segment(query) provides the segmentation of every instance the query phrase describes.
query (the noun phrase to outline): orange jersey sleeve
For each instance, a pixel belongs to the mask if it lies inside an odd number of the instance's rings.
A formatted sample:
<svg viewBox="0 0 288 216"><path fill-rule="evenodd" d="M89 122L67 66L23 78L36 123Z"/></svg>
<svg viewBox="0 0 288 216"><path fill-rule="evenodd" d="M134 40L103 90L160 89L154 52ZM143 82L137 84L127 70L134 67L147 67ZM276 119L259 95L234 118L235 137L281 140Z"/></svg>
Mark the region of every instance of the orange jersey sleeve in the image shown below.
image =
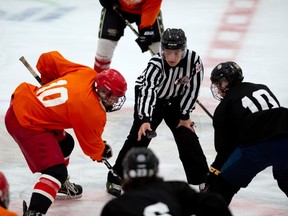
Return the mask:
<svg viewBox="0 0 288 216"><path fill-rule="evenodd" d="M83 67L83 65L71 62L65 59L59 52L55 51L52 51L48 53L43 53L39 58L36 66L41 75L41 79L44 84L63 76L73 71L77 70L78 67ZM73 67L70 66L74 65L73 66Z"/></svg>
<svg viewBox="0 0 288 216"><path fill-rule="evenodd" d="M162 0L144 0L140 1L128 0L119 0L119 2L121 6L120 8L121 10L129 13L141 15L141 22L139 26L140 29L144 29L143 28L152 26L156 20L156 19L161 7Z"/></svg>
<svg viewBox="0 0 288 216"><path fill-rule="evenodd" d="M105 146L103 141L102 136L106 122L106 112L95 91L93 88L95 80L96 72L92 69L86 66L70 62L65 59L57 52L49 52L41 55L37 64L37 67L41 72L42 77L53 80L40 87L35 86L27 83L23 83L18 86L15 91L12 103L15 114L20 124L25 127L37 130L49 130L71 128L73 129L83 152L94 160L101 160L103 151Z"/></svg>
<svg viewBox="0 0 288 216"><path fill-rule="evenodd" d="M4 208L1 206L0 207L0 216L18 216L18 214L14 212L10 211L9 210Z"/></svg>

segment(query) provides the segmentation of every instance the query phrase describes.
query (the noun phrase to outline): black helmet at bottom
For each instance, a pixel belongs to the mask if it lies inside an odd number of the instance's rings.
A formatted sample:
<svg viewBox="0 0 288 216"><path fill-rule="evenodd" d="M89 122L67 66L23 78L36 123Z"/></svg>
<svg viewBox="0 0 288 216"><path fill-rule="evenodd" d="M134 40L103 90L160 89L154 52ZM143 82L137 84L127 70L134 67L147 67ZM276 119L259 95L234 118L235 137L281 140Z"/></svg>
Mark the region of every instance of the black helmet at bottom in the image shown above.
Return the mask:
<svg viewBox="0 0 288 216"><path fill-rule="evenodd" d="M158 159L153 152L149 148L143 147L134 147L128 151L122 163L123 171L123 175L125 179L129 179L144 178L151 177L155 176L158 172L158 167L159 161Z"/></svg>

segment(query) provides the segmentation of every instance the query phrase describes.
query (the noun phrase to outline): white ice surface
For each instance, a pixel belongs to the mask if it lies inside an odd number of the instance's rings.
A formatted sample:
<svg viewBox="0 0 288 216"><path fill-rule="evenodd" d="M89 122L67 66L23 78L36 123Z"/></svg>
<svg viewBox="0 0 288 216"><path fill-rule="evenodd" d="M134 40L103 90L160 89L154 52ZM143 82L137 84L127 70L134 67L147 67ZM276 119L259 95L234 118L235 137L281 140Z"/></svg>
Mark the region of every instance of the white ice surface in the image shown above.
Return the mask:
<svg viewBox="0 0 288 216"><path fill-rule="evenodd" d="M0 64L1 68L0 103L0 170L5 173L10 184L11 200L10 209L15 211L22 215L22 200L29 201L32 189L39 176L38 174L32 175L17 145L7 133L4 124L4 116L9 103L10 96L14 89L23 81L38 84L18 59L23 55L34 68L40 53L53 50L57 50L70 60L93 67L101 7L99 1L95 0L80 1L76 0L0 0ZM288 2L284 0L258 0L257 8L245 35L239 43L238 53L233 60L239 63L244 72L245 80L248 81L267 84L278 97L283 106L288 106L287 85L288 77L287 44L288 32L287 22L288 18ZM223 14L230 3L249 4L256 1L248 0L220 0L216 1L210 0L203 1L195 0L165 0L162 5L163 18L165 27L184 28L188 39L188 47L194 50L202 57L204 64L210 44L221 21ZM99 215L103 206L110 198L105 192L105 186L107 170L104 164L95 163L85 156L77 144L71 156L69 173L73 181L84 187L83 199L71 201L55 201L46 215L56 216L69 215L73 216L80 215L92 216ZM133 90L135 78L141 73L150 57L149 53L142 54L140 49L134 41L136 37L127 26L125 35L120 41L114 55L112 66L123 73L128 83L127 101L122 110L108 115L108 121L103 138L109 141L113 148L114 156L109 162L113 163L130 129L132 122ZM234 215L258 216L283 215L288 215L288 205L287 198L278 188L271 172L271 168L268 168L255 177L247 188L241 190L234 198L230 206ZM160 173L165 179L170 180L174 179L185 180L183 169L178 157L178 153L171 134L166 125L162 124L158 130L158 136L152 142L150 146L160 158ZM215 151L213 145L213 130L210 119L198 105L192 115L192 119L198 125L196 129L209 164L214 161ZM201 90L199 99L212 114L217 103L211 95L207 81ZM209 78L211 68L206 68L205 78Z"/></svg>

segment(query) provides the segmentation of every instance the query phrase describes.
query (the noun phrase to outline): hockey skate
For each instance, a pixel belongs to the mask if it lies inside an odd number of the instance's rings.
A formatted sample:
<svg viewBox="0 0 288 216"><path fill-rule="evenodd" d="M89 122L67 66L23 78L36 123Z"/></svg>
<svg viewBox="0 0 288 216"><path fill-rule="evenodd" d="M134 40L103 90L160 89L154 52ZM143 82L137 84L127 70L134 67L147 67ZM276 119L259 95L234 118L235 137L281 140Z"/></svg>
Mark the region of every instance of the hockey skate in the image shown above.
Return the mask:
<svg viewBox="0 0 288 216"><path fill-rule="evenodd" d="M38 212L31 210L26 210L28 209L27 206L26 202L24 200L23 202L23 216L42 216L43 214L39 212Z"/></svg>
<svg viewBox="0 0 288 216"><path fill-rule="evenodd" d="M56 196L56 199L62 199L60 200L67 199L78 199L82 197L82 193L83 191L82 186L76 184L69 181L69 177L68 175L67 179L61 187Z"/></svg>
<svg viewBox="0 0 288 216"><path fill-rule="evenodd" d="M119 176L117 176L110 171L109 170L108 174L106 186L107 193L112 195L116 197L119 197L121 194L121 188L122 188L121 186L122 182Z"/></svg>

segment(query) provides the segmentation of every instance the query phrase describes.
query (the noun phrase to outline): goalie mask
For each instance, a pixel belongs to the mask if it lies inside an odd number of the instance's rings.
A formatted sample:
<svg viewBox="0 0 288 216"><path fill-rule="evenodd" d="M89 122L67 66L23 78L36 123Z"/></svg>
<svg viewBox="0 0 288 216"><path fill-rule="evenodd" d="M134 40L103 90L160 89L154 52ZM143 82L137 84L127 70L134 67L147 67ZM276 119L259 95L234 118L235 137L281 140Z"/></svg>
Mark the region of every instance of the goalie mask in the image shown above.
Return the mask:
<svg viewBox="0 0 288 216"><path fill-rule="evenodd" d="M125 95L127 88L127 84L125 79L117 70L113 69L108 69L104 70L96 76L95 81L95 89L98 95L102 101L104 106L105 106L107 112L110 112L118 110L122 107L126 99Z"/></svg>
<svg viewBox="0 0 288 216"><path fill-rule="evenodd" d="M153 152L149 149L145 147L135 147L130 150L129 150L124 159L122 164L123 168L123 175L125 179L147 178L155 176L158 172L158 166L159 162L158 159Z"/></svg>
<svg viewBox="0 0 288 216"><path fill-rule="evenodd" d="M230 61L226 62L224 62L219 64L212 70L210 79L211 81L211 85L210 87L213 97L219 100L223 98L223 97L229 89L237 84L242 82L244 78L242 72L242 70L238 64L234 62Z"/></svg>
<svg viewBox="0 0 288 216"><path fill-rule="evenodd" d="M9 203L10 202L9 195L9 185L5 176L1 171L0 174L0 206L1 206L6 209L8 209Z"/></svg>

